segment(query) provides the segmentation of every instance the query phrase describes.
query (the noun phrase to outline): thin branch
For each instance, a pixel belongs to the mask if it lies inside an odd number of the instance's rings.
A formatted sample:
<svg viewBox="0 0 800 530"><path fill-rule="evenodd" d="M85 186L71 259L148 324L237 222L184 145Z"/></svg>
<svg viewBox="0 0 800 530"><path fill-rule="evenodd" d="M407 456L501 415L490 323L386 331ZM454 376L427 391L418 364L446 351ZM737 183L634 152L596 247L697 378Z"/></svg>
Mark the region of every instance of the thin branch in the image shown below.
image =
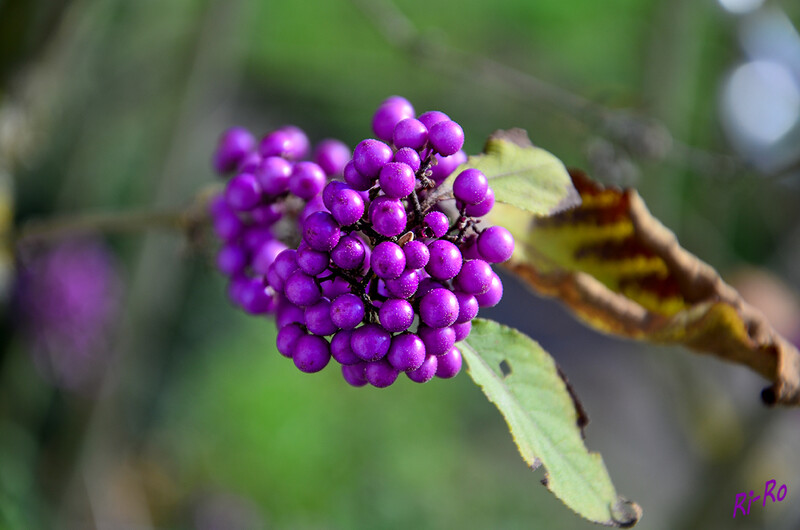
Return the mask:
<svg viewBox="0 0 800 530"><path fill-rule="evenodd" d="M454 76L461 76L466 72L472 72L471 79L492 80L524 101L542 102L588 127L597 129L633 157L648 160L664 160L687 165L699 173L725 177L751 171L751 167L742 160L732 155L706 151L675 139L663 123L651 117L625 109L612 109L490 58L468 54L447 45L440 40L434 41L425 37L391 0L351 0L354 5L363 12L389 44L435 67L438 73L446 72ZM487 75L475 76L474 71L480 71Z"/></svg>

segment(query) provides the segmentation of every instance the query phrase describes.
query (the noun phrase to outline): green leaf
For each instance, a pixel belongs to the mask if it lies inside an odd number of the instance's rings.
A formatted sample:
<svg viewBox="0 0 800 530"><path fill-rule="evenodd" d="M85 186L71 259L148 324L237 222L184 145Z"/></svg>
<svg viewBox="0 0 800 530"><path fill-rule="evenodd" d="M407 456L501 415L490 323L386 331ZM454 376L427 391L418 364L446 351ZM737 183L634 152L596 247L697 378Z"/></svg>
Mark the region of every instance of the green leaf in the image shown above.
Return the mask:
<svg viewBox="0 0 800 530"><path fill-rule="evenodd" d="M451 189L456 176L465 169L470 168L478 169L486 175L495 194L495 200L511 205L536 215L549 215L580 204L580 196L574 188L567 170L559 159L545 150L532 145L525 131L521 129L513 129L506 131L497 131L490 136L485 146L483 154L469 157L468 161L457 169L444 185L446 189Z"/></svg>
<svg viewBox="0 0 800 530"><path fill-rule="evenodd" d="M469 374L505 417L515 442L524 460L534 470L542 463L547 471L543 482L558 498L579 515L590 521L613 527L631 527L637 523L642 511L636 504L617 495L600 455L588 451L583 442L575 400L551 356L533 340L518 331L489 320L475 319L467 342L461 342L460 347L469 368Z"/></svg>

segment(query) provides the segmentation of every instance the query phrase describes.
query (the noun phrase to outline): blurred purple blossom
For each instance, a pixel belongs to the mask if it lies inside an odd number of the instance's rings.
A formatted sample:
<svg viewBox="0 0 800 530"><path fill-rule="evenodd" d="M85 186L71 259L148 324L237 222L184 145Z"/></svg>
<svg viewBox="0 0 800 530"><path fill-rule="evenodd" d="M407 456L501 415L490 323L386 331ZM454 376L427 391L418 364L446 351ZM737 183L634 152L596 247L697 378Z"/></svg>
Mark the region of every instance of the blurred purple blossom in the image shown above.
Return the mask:
<svg viewBox="0 0 800 530"><path fill-rule="evenodd" d="M19 265L16 304L19 320L40 373L55 385L71 389L77 389L88 385L105 365L110 355L112 332L121 307L122 283L117 264L112 254L101 242L92 240L73 240L59 243L24 256Z"/></svg>

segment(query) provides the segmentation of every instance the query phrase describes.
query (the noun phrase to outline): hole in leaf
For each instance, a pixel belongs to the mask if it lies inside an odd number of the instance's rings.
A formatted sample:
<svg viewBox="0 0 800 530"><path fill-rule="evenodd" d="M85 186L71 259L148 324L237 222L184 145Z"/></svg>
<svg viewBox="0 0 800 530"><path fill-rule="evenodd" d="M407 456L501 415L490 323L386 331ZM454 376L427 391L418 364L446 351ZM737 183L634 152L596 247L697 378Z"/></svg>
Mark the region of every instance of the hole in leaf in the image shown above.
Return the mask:
<svg viewBox="0 0 800 530"><path fill-rule="evenodd" d="M500 370L502 373L503 377L507 377L510 373L511 375L512 370L510 366L506 360L504 360L500 362L499 366Z"/></svg>

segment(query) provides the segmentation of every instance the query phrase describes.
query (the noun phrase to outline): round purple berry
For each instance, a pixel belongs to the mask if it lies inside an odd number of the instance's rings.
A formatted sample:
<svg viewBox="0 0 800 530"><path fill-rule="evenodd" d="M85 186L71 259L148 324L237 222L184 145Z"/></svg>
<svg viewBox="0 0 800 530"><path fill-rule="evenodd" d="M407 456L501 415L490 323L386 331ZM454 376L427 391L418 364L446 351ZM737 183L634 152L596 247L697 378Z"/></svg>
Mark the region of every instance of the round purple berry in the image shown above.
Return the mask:
<svg viewBox="0 0 800 530"><path fill-rule="evenodd" d="M363 302L357 295L350 293L344 293L336 297L331 306L330 313L332 322L341 329L348 330L355 328L364 319L365 313L365 307Z"/></svg>
<svg viewBox="0 0 800 530"><path fill-rule="evenodd" d="M248 211L255 207L259 202L261 198L261 189L255 176L249 173L242 173L229 180L226 186L225 195L226 200L230 207L239 211Z"/></svg>
<svg viewBox="0 0 800 530"><path fill-rule="evenodd" d="M368 363L365 370L365 375L368 382L372 385L378 388L384 388L389 386L395 382L399 374L397 370L393 368L387 360L381 359L382 360Z"/></svg>
<svg viewBox="0 0 800 530"><path fill-rule="evenodd" d="M219 270L224 274L228 276L233 276L242 272L248 264L248 254L240 245L229 242L221 247L217 255L216 263Z"/></svg>
<svg viewBox="0 0 800 530"><path fill-rule="evenodd" d="M404 299L392 299L390 298L381 305L379 312L379 320L381 325L389 332L399 332L407 330L413 322L414 318L414 310L410 303Z"/></svg>
<svg viewBox="0 0 800 530"><path fill-rule="evenodd" d="M330 347L326 339L315 335L304 335L297 340L292 358L297 368L306 373L313 373L321 371L329 363L331 356L330 351Z"/></svg>
<svg viewBox="0 0 800 530"><path fill-rule="evenodd" d="M277 196L286 192L289 188L289 181L293 168L292 163L280 157L271 156L263 159L261 163L254 173L265 194L272 196Z"/></svg>
<svg viewBox="0 0 800 530"><path fill-rule="evenodd" d="M372 201L369 208L369 217L375 231L384 236L389 237L393 237L402 233L405 229L407 222L407 218L405 209L402 203L397 199L381 196Z"/></svg>
<svg viewBox="0 0 800 530"><path fill-rule="evenodd" d="M365 373L366 363L361 362L353 365L343 365L341 369L343 377L348 384L354 387L362 387L366 385L367 381Z"/></svg>
<svg viewBox="0 0 800 530"><path fill-rule="evenodd" d="M289 276L292 273L298 269L296 258L296 250L292 249L285 249L276 256L273 266L276 272L281 279L285 281Z"/></svg>
<svg viewBox="0 0 800 530"><path fill-rule="evenodd" d="M430 257L430 252L427 246L422 241L414 240L406 243L402 248L406 258L406 267L410 269L420 269L426 266Z"/></svg>
<svg viewBox="0 0 800 530"><path fill-rule="evenodd" d="M247 312L251 314L263 314L268 313L274 309L274 303L271 292L263 280L258 278L252 278L243 284L240 296L241 307Z"/></svg>
<svg viewBox="0 0 800 530"><path fill-rule="evenodd" d="M423 341L416 334L410 333L403 333L392 338L390 348L386 358L392 366L398 371L405 372L418 369L426 359L426 351Z"/></svg>
<svg viewBox="0 0 800 530"><path fill-rule="evenodd" d="M372 121L372 128L376 135L381 139L388 142L392 141L393 132L398 122L408 118L413 118L415 114L413 107L409 101L399 96L392 96L383 101L374 114Z"/></svg>
<svg viewBox="0 0 800 530"><path fill-rule="evenodd" d="M306 334L301 325L295 323L291 323L279 329L277 336L276 341L278 351L284 356L288 358L292 358L298 340Z"/></svg>
<svg viewBox="0 0 800 530"><path fill-rule="evenodd" d="M342 226L352 225L361 219L365 210L365 204L363 199L358 191L347 188L342 188L333 193L328 207L336 221Z"/></svg>
<svg viewBox="0 0 800 530"><path fill-rule="evenodd" d="M284 286L284 292L289 301L298 306L305 307L312 305L321 298L321 291L314 277L310 276L299 270L291 274L286 280Z"/></svg>
<svg viewBox="0 0 800 530"><path fill-rule="evenodd" d="M427 129L430 129L433 125L442 121L450 121L449 116L442 112L438 111L428 111L419 115L418 120L424 124Z"/></svg>
<svg viewBox="0 0 800 530"><path fill-rule="evenodd" d="M453 121L440 121L432 126L429 131L429 140L434 150L442 156L449 156L454 154L462 148L464 141L464 134L463 130L459 124Z"/></svg>
<svg viewBox="0 0 800 530"><path fill-rule="evenodd" d="M380 326L376 324L369 323L353 330L351 337L351 347L354 353L361 359L367 361L375 361L382 358L387 354L391 341L391 337L390 333Z"/></svg>
<svg viewBox="0 0 800 530"><path fill-rule="evenodd" d="M391 147L381 141L373 139L367 139L360 142L355 148L353 158L353 163L356 170L363 176L373 179L377 177L383 165L391 161L393 154Z"/></svg>
<svg viewBox="0 0 800 530"><path fill-rule="evenodd" d="M437 185L442 183L448 177L453 173L456 168L467 161L467 154L463 151L459 151L452 155L445 157L438 154L434 155L437 161L437 164L432 166L430 178L435 181Z"/></svg>
<svg viewBox="0 0 800 530"><path fill-rule="evenodd" d="M514 249L514 238L508 230L500 226L492 226L483 231L479 236L477 242L478 253L489 263L500 263L509 259L513 253Z"/></svg>
<svg viewBox="0 0 800 530"><path fill-rule="evenodd" d="M419 154L416 150L406 147L405 147L398 150L394 155L392 161L395 162L407 164L415 173L421 168L421 162Z"/></svg>
<svg viewBox="0 0 800 530"><path fill-rule="evenodd" d="M452 325L457 319L459 312L459 306L458 301L454 293L444 288L439 288L433 290L424 296L420 303L420 317L423 322L430 327L436 328L440 328Z"/></svg>
<svg viewBox="0 0 800 530"><path fill-rule="evenodd" d="M253 272L259 275L266 275L270 267L280 253L284 250L286 250L286 245L275 239L270 239L263 242L256 252L252 260L251 265Z"/></svg>
<svg viewBox="0 0 800 530"><path fill-rule="evenodd" d="M322 192L326 182L326 177L325 173L320 166L312 162L305 161L295 163L294 167L290 176L288 183L289 190L294 194L303 199L308 200Z"/></svg>
<svg viewBox="0 0 800 530"><path fill-rule="evenodd" d="M398 278L405 268L406 264L405 254L400 246L395 243L388 241L384 241L375 246L372 252L370 264L374 272L379 278L386 279L391 279Z"/></svg>
<svg viewBox="0 0 800 530"><path fill-rule="evenodd" d="M379 183L382 190L387 196L397 198L403 198L407 196L414 190L415 180L414 171L406 164L395 162L389 162L382 167L379 174Z"/></svg>
<svg viewBox="0 0 800 530"><path fill-rule="evenodd" d="M255 139L251 133L245 129L240 127L235 127L229 129L222 134L219 140L217 148L214 155L214 168L220 173L225 173L231 171L237 167L241 162L255 147Z"/></svg>
<svg viewBox="0 0 800 530"><path fill-rule="evenodd" d="M315 163L321 167L327 176L341 175L346 164L351 158L351 152L348 146L339 140L335 139L323 139L316 147L312 158Z"/></svg>
<svg viewBox="0 0 800 530"><path fill-rule="evenodd" d="M434 237L438 238L442 237L446 234L450 227L449 219L444 213L437 211L428 212L424 217L423 222L424 225Z"/></svg>
<svg viewBox="0 0 800 530"><path fill-rule="evenodd" d="M303 239L313 250L328 251L333 249L339 241L341 234L339 225L330 213L324 212L315 212L308 217L303 223Z"/></svg>
<svg viewBox="0 0 800 530"><path fill-rule="evenodd" d="M447 353L438 357L436 375L437 377L446 379L454 377L459 373L462 365L462 358L460 350L455 346Z"/></svg>
<svg viewBox="0 0 800 530"><path fill-rule="evenodd" d="M430 381L435 376L438 365L438 360L437 356L428 354L422 364L417 369L405 372L409 379L417 383L424 383Z"/></svg>
<svg viewBox="0 0 800 530"><path fill-rule="evenodd" d="M465 214L471 217L481 217L489 213L492 209L495 203L495 196L492 188L488 186L485 198L477 204L469 204L464 207Z"/></svg>
<svg viewBox="0 0 800 530"><path fill-rule="evenodd" d="M490 265L483 260L479 259L473 259L464 262L461 270L455 278L455 282L462 291L470 294L477 295L485 293L490 287L494 273Z"/></svg>
<svg viewBox="0 0 800 530"><path fill-rule="evenodd" d="M352 270L360 268L364 261L366 253L364 243L357 237L347 235L340 238L338 243L331 253L331 258L334 264L341 269Z"/></svg>
<svg viewBox="0 0 800 530"><path fill-rule="evenodd" d="M461 172L456 178L453 184L453 192L456 199L470 205L478 204L485 199L488 188L488 181L484 173L477 169L469 168Z"/></svg>
<svg viewBox="0 0 800 530"><path fill-rule="evenodd" d="M276 324L279 330L280 329L289 324L294 323L305 325L305 315L304 310L287 300L289 299L279 297L276 310Z"/></svg>
<svg viewBox="0 0 800 530"><path fill-rule="evenodd" d="M346 183L356 190L361 191L366 191L372 186L374 179L373 177L364 176L356 170L355 166L352 160L347 163L343 171L343 175Z"/></svg>
<svg viewBox="0 0 800 530"><path fill-rule="evenodd" d="M456 324L468 322L477 316L479 309L478 300L471 294L459 292L455 292L456 297L459 305L459 313L456 320Z"/></svg>
<svg viewBox="0 0 800 530"><path fill-rule="evenodd" d="M330 345L332 357L341 364L346 365L354 365L362 362L360 358L353 353L350 343L352 331L348 330L341 330L332 337Z"/></svg>
<svg viewBox="0 0 800 530"><path fill-rule="evenodd" d="M451 327L433 328L426 326L420 326L417 332L426 347L426 352L430 355L439 356L449 352L456 342L455 337L455 332Z"/></svg>
<svg viewBox="0 0 800 530"><path fill-rule="evenodd" d="M471 330L472 325L471 321L465 321L467 322L457 323L451 326L455 333L455 339L457 343L467 338Z"/></svg>
<svg viewBox="0 0 800 530"><path fill-rule="evenodd" d="M327 269L330 261L330 256L328 252L314 250L306 244L301 243L297 250L296 257L296 261L299 268L304 272L310 276L316 276Z"/></svg>
<svg viewBox="0 0 800 530"><path fill-rule="evenodd" d="M459 249L451 242L444 240L436 240L429 245L430 258L425 269L433 278L441 280L451 279L457 275L461 269L463 260Z"/></svg>
<svg viewBox="0 0 800 530"><path fill-rule="evenodd" d="M306 308L305 315L306 326L308 331L316 335L326 336L332 334L337 331L338 327L333 322L331 318L331 303L329 299L323 297L316 303Z"/></svg>
<svg viewBox="0 0 800 530"><path fill-rule="evenodd" d="M393 143L398 148L403 148L407 147L419 151L426 145L428 138L428 128L420 121L413 118L408 118L398 122L394 129L393 136Z"/></svg>
<svg viewBox="0 0 800 530"><path fill-rule="evenodd" d="M387 290L392 297L407 299L415 294L419 285L419 274L417 270L406 268L398 278L386 280L385 282Z"/></svg>
<svg viewBox="0 0 800 530"><path fill-rule="evenodd" d="M476 296L476 298L480 307L493 307L499 302L503 294L503 287L502 282L497 274L493 273L489 289L484 293Z"/></svg>

